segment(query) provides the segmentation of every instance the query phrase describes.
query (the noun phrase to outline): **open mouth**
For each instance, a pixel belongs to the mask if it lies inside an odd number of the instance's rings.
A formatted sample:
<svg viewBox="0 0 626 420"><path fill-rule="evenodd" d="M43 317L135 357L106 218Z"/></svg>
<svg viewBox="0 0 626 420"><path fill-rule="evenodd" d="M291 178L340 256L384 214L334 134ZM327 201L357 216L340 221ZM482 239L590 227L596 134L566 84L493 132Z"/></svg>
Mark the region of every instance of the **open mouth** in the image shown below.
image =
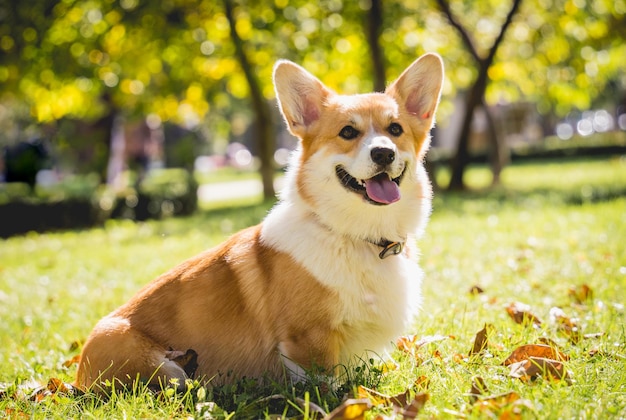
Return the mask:
<svg viewBox="0 0 626 420"><path fill-rule="evenodd" d="M387 172L382 172L367 180L360 180L353 177L341 166L336 166L336 175L342 185L348 190L362 196L367 201L372 204L379 205L385 205L393 203L400 199L400 193L399 186L406 169L396 178L391 179Z"/></svg>

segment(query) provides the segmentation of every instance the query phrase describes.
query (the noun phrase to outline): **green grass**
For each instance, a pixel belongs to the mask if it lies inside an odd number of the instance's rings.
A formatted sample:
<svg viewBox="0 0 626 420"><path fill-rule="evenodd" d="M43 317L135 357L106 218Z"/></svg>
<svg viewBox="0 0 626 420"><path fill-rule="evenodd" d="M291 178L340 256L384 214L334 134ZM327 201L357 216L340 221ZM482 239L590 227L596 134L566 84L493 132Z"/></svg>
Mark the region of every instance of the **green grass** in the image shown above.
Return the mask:
<svg viewBox="0 0 626 420"><path fill-rule="evenodd" d="M429 398L419 418L484 418L490 415L470 404L468 396L474 376L482 377L491 395L514 391L523 399L522 418L624 418L626 414L626 158L614 158L514 165L503 171L501 187L464 194L437 194L431 221L420 245L425 273L423 310L409 333L421 336L439 334L451 337L417 349L419 359L397 352L393 355L400 367L382 374L379 366L365 366L352 380L391 395L412 388L419 377L427 377ZM37 404L19 396L33 382L46 383L52 376L71 382L77 366L63 367L63 363L73 357L97 320L132 296L142 285L177 263L217 243L236 230L260 221L272 203L257 203L233 209L213 209L190 217L137 224L121 221L109 222L102 228L73 232L25 235L0 242L0 382L6 390L0 394L0 416L45 418L202 417L208 410L206 402L214 401L237 418L263 417L268 413L296 415L295 398L307 398L329 411L341 402L345 387L334 392L314 384L292 388L282 386L259 388L250 381L229 389L193 389L189 395L164 394L157 397L145 391L119 395L103 403L89 396L47 398ZM572 376L572 385L540 379L529 384L510 377L501 363L519 344L535 343L543 337L553 340L571 359L565 364ZM573 342L549 320L552 307L560 307L571 317L576 317L583 333L603 333L598 337ZM504 306L515 301L526 303L544 323L537 329L516 324L508 317ZM488 357L466 358L475 336L486 322L494 326L489 338ZM479 189L489 184L487 169L473 166L468 175L468 183ZM577 304L569 295L569 288L587 284L594 292L593 299ZM486 291L481 295L471 295L469 289L476 284ZM290 402L283 398L265 398L281 392ZM227 412L215 410L214 415L227 417Z"/></svg>

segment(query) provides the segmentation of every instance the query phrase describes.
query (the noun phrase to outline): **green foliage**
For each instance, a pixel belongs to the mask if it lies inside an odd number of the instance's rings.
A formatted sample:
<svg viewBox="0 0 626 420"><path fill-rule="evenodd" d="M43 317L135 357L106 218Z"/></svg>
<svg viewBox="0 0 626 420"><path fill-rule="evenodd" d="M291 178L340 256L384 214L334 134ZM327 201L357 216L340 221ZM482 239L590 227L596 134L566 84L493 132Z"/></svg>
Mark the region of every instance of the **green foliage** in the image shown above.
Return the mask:
<svg viewBox="0 0 626 420"><path fill-rule="evenodd" d="M235 58L228 25L221 3L207 0L159 2L84 0L73 2L39 0L3 7L0 16L0 99L27 101L33 117L40 122L53 121L66 116L93 118L102 115L109 105L103 98L110 97L115 108L133 115L156 114L163 120L194 125L205 119L212 127L212 138L226 138L229 118L235 113L246 114L247 83ZM610 82L618 82L623 72L625 1L525 0L489 74L492 82L488 91L488 101L538 100L542 111L563 114L573 108L587 109ZM326 0L321 2L270 0L258 2L240 0L236 9L237 29L243 39L266 98L272 98L271 71L276 58L290 58L303 64L331 87L350 93L370 90L372 69L364 24L370 6L367 1ZM423 51L441 52L447 64L447 79L440 122L452 112L450 100L457 91L467 90L475 76L473 61L433 2L422 3L404 0L384 4L384 27L380 42L385 53L389 79L394 77ZM510 5L493 0L470 3L452 0L449 5L464 26L471 29L478 49L490 46Z"/></svg>
<svg viewBox="0 0 626 420"><path fill-rule="evenodd" d="M350 368L349 384L333 391L320 382L306 384L270 384L261 388L255 381L245 380L230 387L210 389L195 384L187 393L166 392L157 396L141 388L131 393L118 393L108 401L100 401L91 396L50 398L38 403L27 400L33 380L44 384L53 376L71 382L76 366L64 367L64 362L74 356L96 321L132 296L143 285L177 263L223 240L229 234L260 221L273 203L237 208L216 209L190 217L140 223L112 220L102 227L81 232L31 234L0 241L0 317L4 322L0 335L0 413L9 417L60 418L80 417L179 418L187 417L246 418L282 414L305 416L298 400L308 400L330 411L354 385L364 385L392 396L407 389L424 390L430 395L423 415L434 418L457 418L457 413L474 418L488 416L470 403L468 395L474 376L481 376L492 395L515 390L529 405L521 407L523 418L623 417L626 413L625 314L626 249L622 238L626 237L626 162L623 157L590 160L574 159L562 162L513 164L502 173L503 188L464 194L436 194L433 214L425 236L419 243L424 271L424 308L409 333L449 337L420 347L416 357L399 351L392 354L398 368L373 365L368 361ZM573 378L571 385L540 378L529 384L508 376L508 369L500 364L518 345L536 342L543 337L553 340L571 359L565 363ZM550 308L558 306L578 320L582 333L603 333L574 343L549 319ZM527 303L544 322L539 329L513 323L503 308L512 301ZM475 335L487 323L494 325L487 350L490 356L465 360ZM467 182L475 188L489 184L487 168L471 167ZM568 289L587 283L595 295L583 303L573 300ZM473 296L468 290L478 284L485 293Z"/></svg>
<svg viewBox="0 0 626 420"><path fill-rule="evenodd" d="M105 211L111 210L111 218L129 218L135 220L145 220L151 218L159 218L177 215L191 215L197 208L197 183L193 175L184 169L169 168L171 169L156 169L149 171L142 179L137 179L137 174L130 171L127 172L125 177L128 181L126 187L120 190L107 189L100 200L100 207Z"/></svg>
<svg viewBox="0 0 626 420"><path fill-rule="evenodd" d="M198 208L197 183L193 175L184 169L156 169L147 173L144 178L131 180L137 175L129 171L126 177L129 181L125 188L119 190L99 184L99 177L95 174L84 176L70 176L51 186L38 186L32 191L26 183L10 183L0 184L0 219L10 221L0 225L0 238L32 231L45 231L59 229L73 229L94 226L103 222L108 218L125 218L137 220L175 216L190 215Z"/></svg>
<svg viewBox="0 0 626 420"><path fill-rule="evenodd" d="M57 229L73 229L92 226L102 220L105 216L96 205L100 192L98 176L94 174L86 176L72 176L64 179L56 185L47 187L38 186L32 191L27 184L19 183L10 183L0 184L0 219L4 221L0 226L0 237L5 237L17 234L22 234L32 230L43 231Z"/></svg>

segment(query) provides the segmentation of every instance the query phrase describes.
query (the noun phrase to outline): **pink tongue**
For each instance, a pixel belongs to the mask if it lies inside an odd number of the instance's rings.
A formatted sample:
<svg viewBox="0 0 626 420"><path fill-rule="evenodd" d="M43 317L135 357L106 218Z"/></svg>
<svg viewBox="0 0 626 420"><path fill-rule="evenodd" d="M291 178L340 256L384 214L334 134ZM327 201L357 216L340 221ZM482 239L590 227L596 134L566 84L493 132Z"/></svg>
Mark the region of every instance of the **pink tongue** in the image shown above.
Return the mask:
<svg viewBox="0 0 626 420"><path fill-rule="evenodd" d="M400 198L400 191L398 185L390 179L388 175L384 173L382 173L370 179L365 181L366 192L370 199L380 203L389 204L398 201Z"/></svg>

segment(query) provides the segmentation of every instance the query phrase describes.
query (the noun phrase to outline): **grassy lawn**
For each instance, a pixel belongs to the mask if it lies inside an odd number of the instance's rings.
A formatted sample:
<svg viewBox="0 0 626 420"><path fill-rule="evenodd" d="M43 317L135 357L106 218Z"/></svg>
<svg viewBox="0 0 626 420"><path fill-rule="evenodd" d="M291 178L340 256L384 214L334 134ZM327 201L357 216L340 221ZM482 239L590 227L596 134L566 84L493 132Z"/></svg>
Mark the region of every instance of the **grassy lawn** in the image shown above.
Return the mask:
<svg viewBox="0 0 626 420"><path fill-rule="evenodd" d="M375 366L367 364L351 374L352 385L364 385L386 395L428 393L428 399L418 418L513 418L520 413L523 418L626 418L626 158L613 158L518 164L504 170L502 187L465 194L437 194L427 234L420 242L425 279L423 312L408 333L421 337L440 335L439 340L394 353L395 365ZM259 203L233 209L215 209L186 218L140 223L111 221L102 228L73 232L28 235L0 241L0 417L80 418L175 418L250 417L265 417L268 413L298 415L296 398L307 399L329 412L342 402L346 388L336 390L314 384L260 389L250 382L226 389L194 388L187 396L167 393L156 396L146 391L117 395L105 402L89 396L74 397L60 393L31 402L30 390L54 377L70 383L77 367L69 362L97 320L122 303L148 281L184 259L223 240L230 233L260 221L272 203ZM512 377L502 362L516 347L548 340L570 359L563 363L568 379L552 380L545 375L526 381ZM531 313L542 321L539 326L515 323L504 308L514 302L527 304ZM476 333L490 323L487 345L482 354L469 356ZM489 184L488 170L477 166L468 173L470 184L480 189ZM469 394L475 377L481 377L487 390L473 403ZM382 404L367 413L368 418L392 412ZM594 296L580 292L586 285ZM484 293L469 293L475 285ZM506 394L492 401L488 396Z"/></svg>

